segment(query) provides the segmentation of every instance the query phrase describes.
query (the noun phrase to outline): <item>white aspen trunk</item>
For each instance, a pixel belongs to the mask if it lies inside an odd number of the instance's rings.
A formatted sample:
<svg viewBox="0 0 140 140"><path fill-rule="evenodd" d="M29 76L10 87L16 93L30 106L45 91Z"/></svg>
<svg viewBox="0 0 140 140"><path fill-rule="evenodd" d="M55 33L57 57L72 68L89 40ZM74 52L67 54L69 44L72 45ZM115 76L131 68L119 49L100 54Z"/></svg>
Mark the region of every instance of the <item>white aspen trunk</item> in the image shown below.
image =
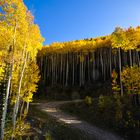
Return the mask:
<svg viewBox="0 0 140 140"><path fill-rule="evenodd" d="M86 72L86 62L84 58L83 65L83 85L85 85L86 81L85 82Z"/></svg>
<svg viewBox="0 0 140 140"><path fill-rule="evenodd" d="M51 63L51 61L52 63L51 58L49 58L49 68L48 66L49 71L48 75L49 81L50 86L51 84L51 80L52 79L51 72L51 65L52 67Z"/></svg>
<svg viewBox="0 0 140 140"><path fill-rule="evenodd" d="M74 61L75 63L74 58L75 55L73 53L73 59L72 63L73 62L72 67L73 73L72 84L74 87L75 82L74 84L75 78L75 68Z"/></svg>
<svg viewBox="0 0 140 140"><path fill-rule="evenodd" d="M63 62L64 60L63 65L63 87L65 84L65 73L66 65L65 58L65 54L64 57Z"/></svg>
<svg viewBox="0 0 140 140"><path fill-rule="evenodd" d="M133 56L133 62L131 63L136 64L136 50L133 50L133 54L132 52Z"/></svg>
<svg viewBox="0 0 140 140"><path fill-rule="evenodd" d="M106 74L107 69L108 70L107 64L108 64L107 60L107 56L105 57L104 58L104 59L103 58L103 53L102 55L102 61L103 59L104 61L103 62L103 73L104 77L103 75L104 79L105 82L107 76Z"/></svg>
<svg viewBox="0 0 140 140"><path fill-rule="evenodd" d="M46 71L46 82L48 83L49 76L48 78L49 74L49 58L46 54L47 59L46 66L47 64Z"/></svg>
<svg viewBox="0 0 140 140"><path fill-rule="evenodd" d="M62 73L63 75L62 70L62 54L60 54L60 60L61 58L60 63L60 68L61 66L60 71L60 84L62 84L62 80L63 76Z"/></svg>
<svg viewBox="0 0 140 140"><path fill-rule="evenodd" d="M79 71L80 74L79 81L80 87L81 85L81 59L79 60L80 66L80 70L79 68L80 72ZM80 52L80 56L81 58L81 54Z"/></svg>
<svg viewBox="0 0 140 140"><path fill-rule="evenodd" d="M20 111L20 120L22 117L22 115L25 102L23 100L22 105Z"/></svg>
<svg viewBox="0 0 140 140"><path fill-rule="evenodd" d="M57 53L55 56L55 85L57 81Z"/></svg>
<svg viewBox="0 0 140 140"><path fill-rule="evenodd" d="M92 73L93 83L95 79L95 56L94 52L92 53L93 57L92 55L93 59L92 68L93 68Z"/></svg>
<svg viewBox="0 0 140 140"><path fill-rule="evenodd" d="M83 77L84 73L84 71L83 73L84 69L84 65L83 67L84 63L84 60L82 60L81 65L81 84L84 85L84 75Z"/></svg>
<svg viewBox="0 0 140 140"><path fill-rule="evenodd" d="M47 65L46 67L47 63L47 56L45 56L44 67L44 83L46 83L46 71Z"/></svg>
<svg viewBox="0 0 140 140"><path fill-rule="evenodd" d="M10 90L10 88L12 76L13 67L14 63L11 64L11 65L9 79L8 77L8 82L6 91L6 95L4 105L2 116L1 127L1 140L5 139L4 138L4 137L5 123L7 111L8 102Z"/></svg>
<svg viewBox="0 0 140 140"><path fill-rule="evenodd" d="M6 97L4 103L3 113L2 115L1 130L1 140L5 139L4 138L5 124L6 117L7 111L8 102L10 91L11 81L12 77L12 73L14 64L14 59L13 61L10 67L11 67L10 70L10 74L8 79L8 83L6 91ZM17 25L17 21L15 20L14 32L13 37L12 55L13 55L12 58L13 60L14 58L13 59L14 56L14 52L15 48L16 38Z"/></svg>
<svg viewBox="0 0 140 140"><path fill-rule="evenodd" d="M102 53L102 49L100 52L100 57L101 67L102 75L104 78L104 73L103 62Z"/></svg>
<svg viewBox="0 0 140 140"><path fill-rule="evenodd" d="M56 57L54 53L54 85L56 82Z"/></svg>
<svg viewBox="0 0 140 140"><path fill-rule="evenodd" d="M50 84L50 69L51 65L50 64L50 59L48 55L48 59L47 66L48 64L47 71L47 83Z"/></svg>
<svg viewBox="0 0 140 140"><path fill-rule="evenodd" d="M88 82L90 82L90 65L89 62L90 64L89 59L89 53L88 55Z"/></svg>
<svg viewBox="0 0 140 140"><path fill-rule="evenodd" d="M132 63L132 57L131 50L129 50L129 54L130 62L130 66L134 65Z"/></svg>
<svg viewBox="0 0 140 140"><path fill-rule="evenodd" d="M118 55L114 54L114 60L115 70L117 67L117 56Z"/></svg>
<svg viewBox="0 0 140 140"><path fill-rule="evenodd" d="M66 55L66 86L68 86L68 67L69 69L68 62L68 52Z"/></svg>
<svg viewBox="0 0 140 140"><path fill-rule="evenodd" d="M2 92L3 90L2 96L3 94L3 101L5 101L6 91L6 76L8 75L8 71L7 64L4 71L5 71L4 74L2 82L3 80L3 89ZM1 103L2 107L4 107L4 103L3 102ZM2 117L2 116L1 115L1 117Z"/></svg>
<svg viewBox="0 0 140 140"><path fill-rule="evenodd" d="M80 68L79 59L79 53L77 51L76 58L76 73L78 73L80 79L80 71L78 70L80 70L79 66ZM80 84L80 82L77 76L76 78L76 82L79 87Z"/></svg>
<svg viewBox="0 0 140 140"><path fill-rule="evenodd" d="M42 73L42 60L43 58L41 56L40 65L41 71Z"/></svg>
<svg viewBox="0 0 140 140"><path fill-rule="evenodd" d="M110 68L110 79L112 76L112 48L110 46L110 56L109 60Z"/></svg>
<svg viewBox="0 0 140 140"><path fill-rule="evenodd" d="M83 66L83 86L86 82L85 79L85 75L86 71L85 73L86 69L86 62L84 57Z"/></svg>
<svg viewBox="0 0 140 140"><path fill-rule="evenodd" d="M55 57L53 53L53 87L55 83Z"/></svg>
<svg viewBox="0 0 140 140"><path fill-rule="evenodd" d="M86 74L85 76L86 72L86 64L84 60L83 67L84 65L83 71L83 75L84 85L86 81L85 80Z"/></svg>
<svg viewBox="0 0 140 140"><path fill-rule="evenodd" d="M53 85L55 85L55 53L53 56Z"/></svg>
<svg viewBox="0 0 140 140"><path fill-rule="evenodd" d="M55 55L53 55L53 86L55 83Z"/></svg>
<svg viewBox="0 0 140 140"><path fill-rule="evenodd" d="M27 108L26 106L27 112L28 113L30 103L28 101L27 103Z"/></svg>
<svg viewBox="0 0 140 140"><path fill-rule="evenodd" d="M53 54L52 56L52 70L51 68L52 77L51 75L52 81L52 87L53 85L54 78L53 75L53 62L54 64L53 58Z"/></svg>
<svg viewBox="0 0 140 140"><path fill-rule="evenodd" d="M121 79L121 72L122 68L121 64L122 66L121 61L121 49L119 48L118 52L119 50L119 69L120 81L121 92L121 96L123 96L123 87Z"/></svg>
<svg viewBox="0 0 140 140"><path fill-rule="evenodd" d="M100 67L100 53L98 48L98 54L96 62L97 60L97 67L99 73ZM99 75L100 77L100 72Z"/></svg>
<svg viewBox="0 0 140 140"><path fill-rule="evenodd" d="M24 61L23 68L22 69L20 78L19 83L18 91L16 99L17 99L17 100L14 106L13 117L13 133L15 131L16 121L17 114L18 112L20 99L20 95L22 83L23 78L25 69L26 68L27 56L28 56L26 52L26 56L24 57L26 57Z"/></svg>
<svg viewBox="0 0 140 140"><path fill-rule="evenodd" d="M58 62L59 58L57 53L56 56L56 83L57 85L58 77L58 66L59 60Z"/></svg>
<svg viewBox="0 0 140 140"><path fill-rule="evenodd" d="M137 50L136 52L138 64L139 68L140 67L140 63L139 52Z"/></svg>
<svg viewBox="0 0 140 140"><path fill-rule="evenodd" d="M59 60L58 62L59 58L57 53L56 56L56 83L57 85L58 77L58 64Z"/></svg>

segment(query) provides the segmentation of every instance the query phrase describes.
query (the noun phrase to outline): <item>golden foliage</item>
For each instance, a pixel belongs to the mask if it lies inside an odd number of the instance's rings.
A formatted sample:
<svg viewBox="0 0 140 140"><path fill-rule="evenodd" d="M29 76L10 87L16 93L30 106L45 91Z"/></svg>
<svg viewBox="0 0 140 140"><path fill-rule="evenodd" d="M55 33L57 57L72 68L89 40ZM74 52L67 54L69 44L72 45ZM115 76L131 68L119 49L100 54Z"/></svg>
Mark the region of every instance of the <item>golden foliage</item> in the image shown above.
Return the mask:
<svg viewBox="0 0 140 140"><path fill-rule="evenodd" d="M123 83L123 84L126 89L129 95L130 94L140 94L140 67L139 67L136 65L132 66L134 67L128 67L124 68L121 74L122 79L121 79Z"/></svg>

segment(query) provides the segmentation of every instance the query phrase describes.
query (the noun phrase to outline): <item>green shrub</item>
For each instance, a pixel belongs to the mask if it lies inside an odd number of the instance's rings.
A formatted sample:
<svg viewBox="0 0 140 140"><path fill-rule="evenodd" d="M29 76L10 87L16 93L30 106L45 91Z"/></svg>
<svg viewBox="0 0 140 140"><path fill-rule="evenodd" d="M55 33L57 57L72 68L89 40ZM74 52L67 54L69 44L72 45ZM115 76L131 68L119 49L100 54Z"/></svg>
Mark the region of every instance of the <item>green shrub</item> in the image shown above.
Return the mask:
<svg viewBox="0 0 140 140"><path fill-rule="evenodd" d="M100 111L111 109L112 109L112 108L114 104L111 96L109 97L110 96L106 96L100 95L99 98L98 103L98 107Z"/></svg>
<svg viewBox="0 0 140 140"><path fill-rule="evenodd" d="M89 106L91 106L93 103L93 98L89 96L86 96L85 99L85 104Z"/></svg>
<svg viewBox="0 0 140 140"><path fill-rule="evenodd" d="M50 133L48 132L45 137L45 140L53 140L53 139Z"/></svg>

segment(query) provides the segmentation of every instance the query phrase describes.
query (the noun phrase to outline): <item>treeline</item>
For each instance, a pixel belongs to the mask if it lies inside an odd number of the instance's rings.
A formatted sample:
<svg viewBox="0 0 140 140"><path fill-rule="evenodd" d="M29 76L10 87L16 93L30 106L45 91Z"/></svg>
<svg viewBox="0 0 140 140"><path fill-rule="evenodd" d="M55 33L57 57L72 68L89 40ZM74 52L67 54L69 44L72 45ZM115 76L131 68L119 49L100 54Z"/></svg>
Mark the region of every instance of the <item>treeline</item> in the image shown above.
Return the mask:
<svg viewBox="0 0 140 140"><path fill-rule="evenodd" d="M32 100L33 93L37 91L37 83L39 80L39 71L38 66L36 62L36 57L38 50L42 48L43 39L40 33L39 27L34 23L34 18L33 16L24 4L22 0L1 0L0 3L0 98L1 130L1 140L6 139L17 139L18 136L24 135L24 133L29 126L25 122L25 118L29 108L29 104Z"/></svg>
<svg viewBox="0 0 140 140"><path fill-rule="evenodd" d="M121 79L121 72L123 67L129 65L127 66L132 66L135 64L140 66L140 47L139 49L140 43L140 27L126 29L122 29L118 27L111 35L103 37L87 39L83 40L75 41L60 43L54 43L49 46L45 46L38 54L38 61L41 71L42 79L44 83L50 86L82 86L88 84L92 84L98 80L104 81L111 80L112 76L112 71L115 69L119 74L119 78ZM121 80L120 81L121 89L121 93L123 93Z"/></svg>

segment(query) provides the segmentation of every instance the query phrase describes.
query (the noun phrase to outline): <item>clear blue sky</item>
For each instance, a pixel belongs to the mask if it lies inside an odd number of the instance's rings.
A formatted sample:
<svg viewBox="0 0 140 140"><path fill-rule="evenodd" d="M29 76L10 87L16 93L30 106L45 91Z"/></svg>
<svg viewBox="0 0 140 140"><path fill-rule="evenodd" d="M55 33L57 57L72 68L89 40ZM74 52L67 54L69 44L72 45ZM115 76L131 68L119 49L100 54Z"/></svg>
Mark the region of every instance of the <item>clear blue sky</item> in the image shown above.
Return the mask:
<svg viewBox="0 0 140 140"><path fill-rule="evenodd" d="M120 26L124 28L126 28L130 26L135 26L140 25L140 0L24 0L25 3L27 7L31 10L35 17L35 23L36 23L40 26L41 32L44 37L46 40L44 44L49 44L53 42L61 42L80 39L88 38L106 35L112 33L114 29L116 26Z"/></svg>

